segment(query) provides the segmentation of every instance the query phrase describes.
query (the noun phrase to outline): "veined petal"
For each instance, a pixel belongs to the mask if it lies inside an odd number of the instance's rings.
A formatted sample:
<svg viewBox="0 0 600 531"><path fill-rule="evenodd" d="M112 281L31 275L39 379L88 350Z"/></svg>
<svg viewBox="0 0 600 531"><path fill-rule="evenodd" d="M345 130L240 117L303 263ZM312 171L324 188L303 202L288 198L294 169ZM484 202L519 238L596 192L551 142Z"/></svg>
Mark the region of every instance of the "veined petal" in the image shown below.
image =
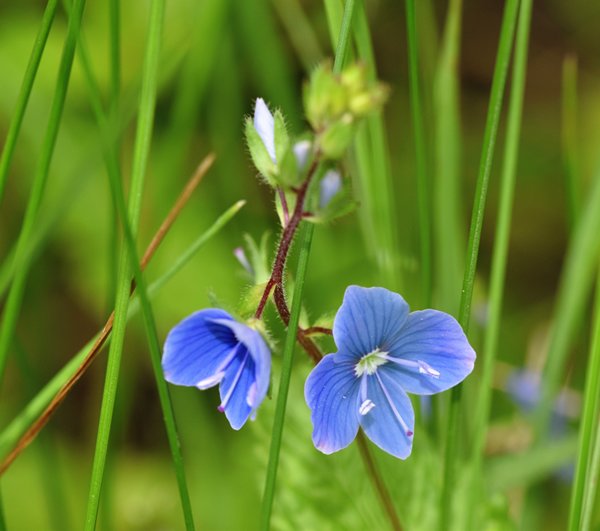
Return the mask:
<svg viewBox="0 0 600 531"><path fill-rule="evenodd" d="M400 363L389 362L380 368L380 372L392 373L394 378L407 392L417 394L434 394L448 389L456 385L472 372L476 355L458 322L451 315L435 310L413 311L408 317L400 335L388 351L391 358L398 358ZM403 360L416 363L411 367L401 364Z"/></svg>
<svg viewBox="0 0 600 531"><path fill-rule="evenodd" d="M388 453L402 459L406 459L411 454L414 426L414 412L410 400L402 388L395 379L390 377L385 371L379 370L372 375L367 377L367 397L374 405L360 420L361 426L371 441Z"/></svg>
<svg viewBox="0 0 600 531"><path fill-rule="evenodd" d="M233 320L219 320L214 321L230 330L238 341L244 345L250 355L254 372L253 377L256 385L248 399L248 403L252 408L256 408L262 401L266 395L270 383L271 353L262 336L258 331L246 325Z"/></svg>
<svg viewBox="0 0 600 531"><path fill-rule="evenodd" d="M276 164L276 160L274 134L274 118L267 106L262 98L257 98L255 105L255 109L253 121L254 126L273 162Z"/></svg>
<svg viewBox="0 0 600 531"><path fill-rule="evenodd" d="M342 305L335 316L333 328L333 336L338 349L351 357L359 358L378 349L385 351L389 351L389 345L393 344L405 323L409 310L408 305L400 295L383 288L365 288L357 286L351 286L346 289Z"/></svg>
<svg viewBox="0 0 600 531"><path fill-rule="evenodd" d="M222 402L220 408L225 414L233 429L238 430L244 425L251 413L253 408L248 404L248 397L254 382L254 375L255 371L254 362L247 349L241 348L243 354L235 357L228 367L219 389Z"/></svg>
<svg viewBox="0 0 600 531"><path fill-rule="evenodd" d="M218 384L221 378L219 374L224 370L223 363L236 347L238 343L233 332L228 328L214 321L218 320L222 322L234 322L231 316L225 311L218 309L206 309L197 312L184 319L170 331L165 342L163 353L162 363L165 379L174 384L188 386L196 386L202 382Z"/></svg>
<svg viewBox="0 0 600 531"><path fill-rule="evenodd" d="M313 440L315 447L325 454L330 454L348 446L356 436L359 424L358 414L359 406L359 379L355 377L352 363L334 363L334 353L324 357L313 370L307 379L305 386L305 399L311 411L311 417L313 425Z"/></svg>

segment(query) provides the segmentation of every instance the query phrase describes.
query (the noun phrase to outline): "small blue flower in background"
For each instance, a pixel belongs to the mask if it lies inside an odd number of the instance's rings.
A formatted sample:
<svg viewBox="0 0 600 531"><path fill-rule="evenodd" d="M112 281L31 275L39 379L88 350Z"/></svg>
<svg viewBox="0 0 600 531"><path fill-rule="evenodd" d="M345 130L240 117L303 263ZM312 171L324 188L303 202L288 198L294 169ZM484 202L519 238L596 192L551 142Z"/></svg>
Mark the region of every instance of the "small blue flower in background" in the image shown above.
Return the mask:
<svg viewBox="0 0 600 531"><path fill-rule="evenodd" d="M324 176L320 183L319 209L324 209L341 189L342 183L342 178L339 172L335 170L329 170Z"/></svg>
<svg viewBox="0 0 600 531"><path fill-rule="evenodd" d="M256 99L253 121L254 126L274 164L276 164L275 142L274 133L274 117L261 97Z"/></svg>
<svg viewBox="0 0 600 531"><path fill-rule="evenodd" d="M219 384L221 403L218 409L225 414L233 429L239 430L251 415L254 419L256 410L265 397L269 386L271 359L270 351L260 333L249 326L236 321L226 311L219 309L204 309L189 316L174 327L167 336L164 347L162 363L165 378L168 382L178 385L196 387L203 390Z"/></svg>
<svg viewBox="0 0 600 531"><path fill-rule="evenodd" d="M357 434L359 425L374 443L386 452L403 459L411 454L414 423L414 412L407 392L422 395L429 395L446 390L462 381L474 368L475 353L457 321L448 314L433 310L409 312L408 305L401 296L383 288L365 288L350 285L345 292L343 303L336 315L333 327L333 336L339 352L324 357L308 377L305 387L305 398L310 409L313 426L313 441L317 449L328 455L349 445Z"/></svg>

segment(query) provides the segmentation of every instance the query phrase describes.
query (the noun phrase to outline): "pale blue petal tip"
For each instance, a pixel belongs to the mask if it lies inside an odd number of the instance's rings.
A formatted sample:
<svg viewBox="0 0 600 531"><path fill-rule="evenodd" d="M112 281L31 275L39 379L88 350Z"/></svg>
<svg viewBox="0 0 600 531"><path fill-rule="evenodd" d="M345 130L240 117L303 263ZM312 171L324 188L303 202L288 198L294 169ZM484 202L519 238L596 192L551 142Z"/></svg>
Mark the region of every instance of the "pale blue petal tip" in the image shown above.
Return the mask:
<svg viewBox="0 0 600 531"><path fill-rule="evenodd" d="M262 140L267 151L273 162L276 164L276 159L274 135L274 119L272 114L262 98L256 98L255 109L253 123L255 129Z"/></svg>

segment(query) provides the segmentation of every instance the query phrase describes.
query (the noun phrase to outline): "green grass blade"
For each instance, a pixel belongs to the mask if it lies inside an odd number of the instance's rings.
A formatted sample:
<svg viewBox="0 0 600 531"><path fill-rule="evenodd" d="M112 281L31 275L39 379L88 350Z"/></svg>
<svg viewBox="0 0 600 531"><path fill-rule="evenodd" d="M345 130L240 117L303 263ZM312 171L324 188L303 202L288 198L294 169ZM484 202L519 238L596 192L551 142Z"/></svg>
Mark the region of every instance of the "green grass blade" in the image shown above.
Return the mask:
<svg viewBox="0 0 600 531"><path fill-rule="evenodd" d="M44 386L22 411L0 434L0 462L4 460L15 447L17 443L26 432L40 416L53 398L73 375L86 357L97 337L94 337ZM213 237L234 217L244 204L242 200L232 206L221 215L210 228L200 235L174 263L171 267L149 286L148 291L151 296L155 294L188 263L207 242ZM127 319L131 319L140 309L138 300L134 299L129 308Z"/></svg>
<svg viewBox="0 0 600 531"><path fill-rule="evenodd" d="M396 229L398 225L394 201L393 186L385 125L382 114L378 113L368 117L366 130L357 136L356 151L360 169L359 176L362 191L360 197L364 204L360 210L364 210L363 219L368 236L367 242L371 247L371 252L375 257L382 281L394 290L402 285ZM369 27L364 4L359 0L356 10L354 30L354 35L359 58L366 64L371 79L377 79L376 66Z"/></svg>
<svg viewBox="0 0 600 531"><path fill-rule="evenodd" d="M324 55L319 43L318 39L302 6L298 0L276 0L272 3L281 21L300 60L305 71L309 72L323 59Z"/></svg>
<svg viewBox="0 0 600 531"><path fill-rule="evenodd" d="M458 314L466 241L462 234L464 230L462 194L462 181L460 173L461 145L461 137L459 99L460 84L458 66L460 55L460 37L462 6L462 0L451 0L449 4L440 56L435 75L434 84L435 164L433 198L435 207L433 212L434 228L436 303L437 307L454 315Z"/></svg>
<svg viewBox="0 0 600 531"><path fill-rule="evenodd" d="M2 316L2 321L0 325L0 387L2 382L8 355L21 305L29 269L26 255L29 248L29 241L34 235L39 209L43 198L55 145L64 107L70 76L85 0L75 0L69 23L59 68L56 87L50 111L50 115L30 194L17 244L14 261L15 267L15 273Z"/></svg>
<svg viewBox="0 0 600 531"><path fill-rule="evenodd" d="M508 255L517 166L526 78L528 47L532 6L532 0L521 0L515 46L506 134L500 184L500 196L494 242L490 280L488 324L485 333L482 353L480 359L481 369L475 416L472 456L474 476L478 478L482 461L490 414L492 398L492 383L500 333L507 259ZM474 484L472 492L472 503L476 506L480 493L480 484Z"/></svg>
<svg viewBox="0 0 600 531"><path fill-rule="evenodd" d="M179 489L186 529L194 530L193 516L187 486L173 410L166 382L163 377L161 365L161 350L154 315L149 299L145 280L141 268L132 231L128 221L124 196L121 184L122 180L116 146L111 145L111 138L108 122L103 113L100 92L92 72L85 48L82 43L80 47L83 69L88 85L92 105L103 139L103 148L113 203L122 222L130 263L132 264L146 333L161 406Z"/></svg>
<svg viewBox="0 0 600 531"><path fill-rule="evenodd" d="M71 528L67 514L68 505L64 487L61 477L59 459L52 431L41 435L38 441L38 452L40 481L46 496L47 508L49 516L49 526L56 531L63 531ZM40 379L29 359L28 354L19 340L15 338L14 345L17 364L28 393L35 394L40 384Z"/></svg>
<svg viewBox="0 0 600 531"><path fill-rule="evenodd" d="M264 531L269 531L274 497L277 473L289 387L297 332L302 305L301 300L314 229L314 224L305 222L300 239L301 245L295 279L293 298L291 304L291 313L286 335L283 352L281 376L277 398L265 485L263 499L260 528Z"/></svg>
<svg viewBox="0 0 600 531"><path fill-rule="evenodd" d="M501 111L503 98L518 12L519 0L507 0L505 6L487 116L483 142L482 152L477 181L468 242L466 266L464 276L459 312L459 322L465 331L468 331L472 298L487 191ZM439 523L443 528L451 518L450 510L455 486L455 470L458 458L459 414L461 399L461 385L452 388L449 409L443 482Z"/></svg>
<svg viewBox="0 0 600 531"><path fill-rule="evenodd" d="M562 153L569 225L572 232L579 217L581 201L580 196L580 179L578 166L577 147L578 143L577 134L577 59L573 56L566 56L563 62L562 75Z"/></svg>
<svg viewBox="0 0 600 531"><path fill-rule="evenodd" d="M41 59L55 15L57 8L58 0L49 0L44 11L41 24L33 47L23 80L2 152L0 159L0 202L1 204L17 139L22 125L23 119Z"/></svg>
<svg viewBox="0 0 600 531"><path fill-rule="evenodd" d="M589 465L582 506L581 517L581 527L582 531L590 531L593 525L592 520L597 503L598 482L600 478L600 431L598 427L598 422L594 424L593 442L593 448ZM594 408L594 418L598 420L600 413L600 398L598 395L598 387L596 387L596 400ZM597 344L595 351L595 357L598 358L598 352L600 349ZM597 325L596 332L600 329Z"/></svg>
<svg viewBox="0 0 600 531"><path fill-rule="evenodd" d="M535 432L538 440L546 434L550 419L553 401L561 385L564 367L572 341L579 328L594 279L594 275L600 253L600 190L600 168L595 176L593 185L567 250L556 301L554 316L554 325L551 332L550 343L542 382L542 393L538 408L535 414Z"/></svg>
<svg viewBox="0 0 600 531"><path fill-rule="evenodd" d="M421 269L420 274L423 305L427 308L431 306L432 287L431 256L431 225L429 181L424 121L421 97L418 42L415 0L405 0L410 84L410 104L412 115L416 160L418 195L418 202L420 245L420 255Z"/></svg>
<svg viewBox="0 0 600 531"><path fill-rule="evenodd" d="M261 530L266 531L270 529L272 511L283 431L293 358L302 304L302 297L311 245L314 231L314 224L305 222L300 239L301 245L296 273L291 311L284 345L282 370L277 399L263 498L261 516ZM337 73L341 72L346 59L355 8L355 0L347 0L345 7L336 49L333 71ZM317 173L322 171L318 168Z"/></svg>
<svg viewBox="0 0 600 531"><path fill-rule="evenodd" d="M85 523L85 530L90 531L95 529L102 483L119 375L127 318L129 299L129 285L131 264L126 247L122 245L120 253L118 281L116 296L114 329L109 351L108 363L100 416ZM159 55L164 17L164 0L153 0L150 10L149 30L144 60L144 70L140 98L138 121L133 159L128 215L134 238L139 224L141 200L153 126L158 73Z"/></svg>
<svg viewBox="0 0 600 531"><path fill-rule="evenodd" d="M600 270L596 284L596 292L594 312L594 322L589 361L586 368L586 380L584 389L583 406L579 430L579 439L575 475L571 492L569 520L569 531L577 531L584 528L581 524L584 519L583 515L591 512L595 496L595 492L590 495L589 490L595 491L595 481L591 471L591 459L594 440L599 444L598 431L598 417L600 405ZM589 529L589 517L587 517L587 526ZM595 478L599 477L596 470Z"/></svg>

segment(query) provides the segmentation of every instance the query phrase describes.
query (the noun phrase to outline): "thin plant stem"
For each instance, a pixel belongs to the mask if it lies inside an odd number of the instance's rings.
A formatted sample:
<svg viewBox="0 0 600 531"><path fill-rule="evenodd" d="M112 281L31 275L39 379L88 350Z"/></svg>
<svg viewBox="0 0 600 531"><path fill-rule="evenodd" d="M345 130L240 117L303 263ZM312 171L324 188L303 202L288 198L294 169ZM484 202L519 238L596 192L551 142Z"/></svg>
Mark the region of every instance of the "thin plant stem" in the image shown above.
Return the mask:
<svg viewBox="0 0 600 531"><path fill-rule="evenodd" d="M394 531L402 531L402 527L393 503L393 501L386 487L382 477L377 467L374 459L371 453L366 439L363 432L359 431L356 441L364 464L376 490L385 511L389 519L391 526Z"/></svg>
<svg viewBox="0 0 600 531"><path fill-rule="evenodd" d="M578 448L576 462L575 475L571 493L568 531L578 531L582 529L589 529L591 513L594 503L598 471L593 475L592 470L592 456L599 444L598 424L600 405L600 268L599 270L596 283L596 293L594 309L594 321L589 359L586 369L586 379L584 388L583 407L580 422Z"/></svg>
<svg viewBox="0 0 600 531"><path fill-rule="evenodd" d="M261 518L261 529L265 531L269 530L274 497L277 473L289 387L295 343L302 304L301 301L314 229L314 224L305 222L301 237L301 246L296 273L290 318L283 351L283 361L272 433L266 479L264 491Z"/></svg>
<svg viewBox="0 0 600 531"><path fill-rule="evenodd" d="M19 314L24 293L30 264L27 260L29 242L33 237L40 207L42 202L64 107L70 76L85 0L75 0L69 19L67 34L64 45L58 75L57 82L50 111L50 115L41 151L18 240L14 258L15 270L13 280L3 312L0 327L0 388L2 383L8 355Z"/></svg>
<svg viewBox="0 0 600 531"><path fill-rule="evenodd" d="M494 240L489 298L489 316L484 338L483 350L480 359L482 364L474 426L474 431L472 451L473 475L475 479L472 489L472 506L477 508L480 489L479 478L489 420L492 397L492 383L500 333L506 269L509 246L512 213L521 128L523 103L526 81L528 46L532 7L532 0L521 0L516 38L506 135L500 185L499 211Z"/></svg>
<svg viewBox="0 0 600 531"><path fill-rule="evenodd" d="M58 0L49 0L46 5L39 30L28 62L18 97L12 117L0 159L0 204L2 200L8 176L8 173L14 152L17 139L22 125L23 119L41 59L56 12L58 3Z"/></svg>
<svg viewBox="0 0 600 531"><path fill-rule="evenodd" d="M562 102L562 153L567 203L567 210L569 225L572 233L580 213L580 182L577 152L577 112L578 108L577 99L577 60L575 56L569 55L563 59L562 76L562 89L561 94Z"/></svg>
<svg viewBox="0 0 600 531"><path fill-rule="evenodd" d="M108 339L112 330L114 314L112 314L101 331L82 349L63 368L30 402L23 412L10 423L0 435L0 474L4 473L10 465L27 446L32 442L75 384L90 366ZM158 292L163 286L189 262L202 247L230 221L243 205L244 201L238 201L218 218L213 225L196 240L176 261L171 268L150 285L148 291L151 296ZM148 263L159 243L154 239L142 259L142 270ZM135 299L128 312L128 320L138 312L139 305Z"/></svg>
<svg viewBox="0 0 600 531"><path fill-rule="evenodd" d="M473 205L467 252L466 268L464 274L458 321L466 332L468 332L473 290L488 186L506 82L507 74L513 42L519 4L519 0L507 0L505 6L487 116L480 164ZM439 525L441 529L445 528L451 520L451 504L456 487L455 482L455 471L458 459L459 415L461 400L461 385L452 388L448 416L446 445Z"/></svg>
<svg viewBox="0 0 600 531"><path fill-rule="evenodd" d="M596 501L598 488L598 483L600 476L600 432L598 419L600 419L600 395L598 392L598 387L596 387L596 398L593 419L596 419L594 426L594 432L592 435L593 447L590 458L582 505L581 516L581 531L590 531L592 528L592 519L594 510L597 505ZM600 349L597 344L596 355L597 358ZM596 332L600 329L597 325Z"/></svg>
<svg viewBox="0 0 600 531"><path fill-rule="evenodd" d="M95 451L93 463L85 522L86 531L95 529L113 414L127 319L127 313L130 295L130 277L131 261L125 245L121 245L118 280L116 296L114 331L110 347ZM153 0L150 10L149 32L146 47L136 137L134 150L128 214L134 238L139 221L143 186L152 132L158 73L158 64L164 13L164 0Z"/></svg>
<svg viewBox="0 0 600 531"><path fill-rule="evenodd" d="M424 121L421 97L418 42L415 0L405 0L410 86L410 101L415 149L418 196L418 214L419 220L421 281L422 299L425 307L431 307L432 282L431 274L431 226L429 196L429 182Z"/></svg>

